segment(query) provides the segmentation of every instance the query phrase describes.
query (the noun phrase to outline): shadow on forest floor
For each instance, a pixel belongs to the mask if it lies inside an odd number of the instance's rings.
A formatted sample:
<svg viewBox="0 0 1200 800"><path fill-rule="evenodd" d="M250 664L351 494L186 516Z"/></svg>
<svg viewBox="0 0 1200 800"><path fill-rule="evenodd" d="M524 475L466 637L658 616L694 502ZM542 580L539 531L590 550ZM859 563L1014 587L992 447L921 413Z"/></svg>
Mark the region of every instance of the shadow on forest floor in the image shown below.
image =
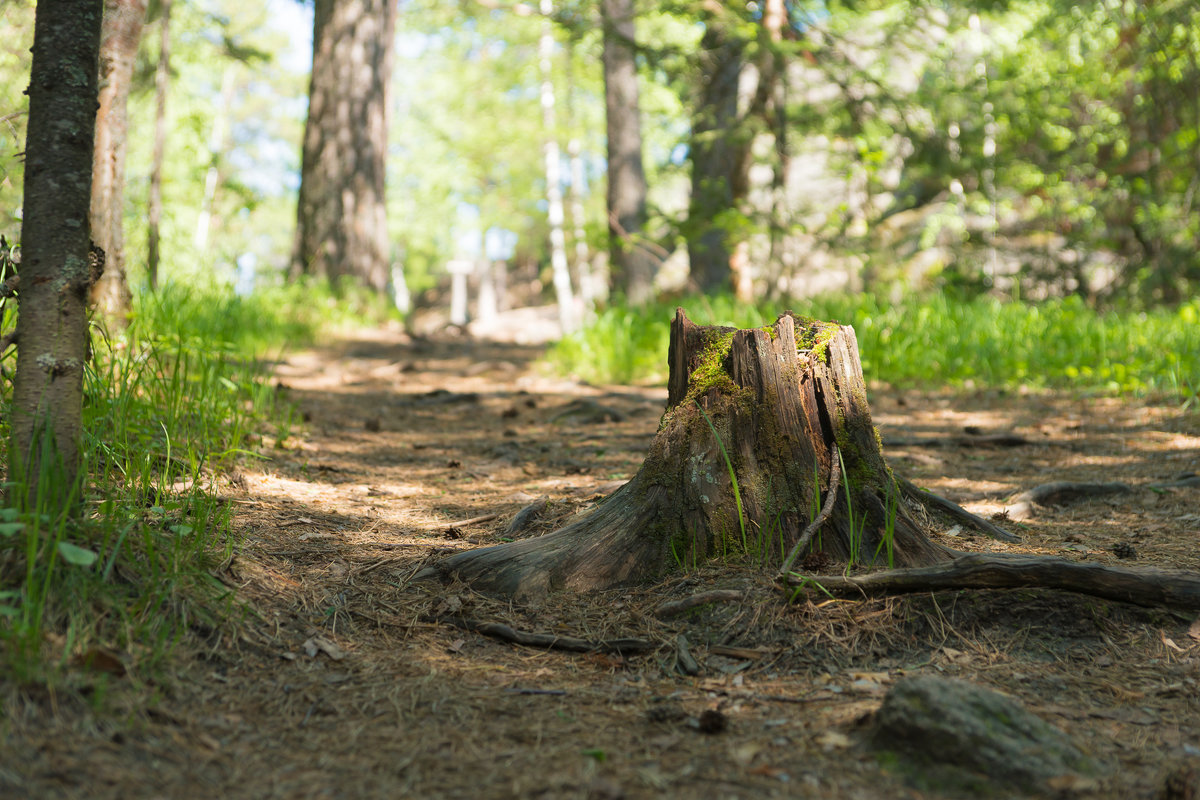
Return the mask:
<svg viewBox="0 0 1200 800"><path fill-rule="evenodd" d="M789 607L765 573L733 559L666 578L658 585L516 605L484 597L461 587L409 583L412 574L441 553L498 542L514 513L544 495L547 509L523 536L548 531L633 476L656 429L666 390L586 386L537 374L531 366L540 349L467 340L409 340L398 334L372 332L280 363L277 380L306 419L304 431L281 442L263 440L264 457L221 482L245 539L221 579L238 590L247 612L236 625L183 642L166 680L112 679L104 687L112 714L94 715L81 696L8 691L0 794L30 797L698 797L951 797L953 792L913 788L862 747L864 724L900 675L935 671L1003 690L1070 735L1108 769L1100 784L1077 786L1081 797L1152 797L1171 768L1200 756L1200 652L1187 617L1055 592L966 592L853 602L805 598ZM1169 408L1116 399L874 390L870 400L884 440L930 440L886 449L896 471L982 515L997 511L1015 494L1050 480L1119 480L1141 485L1200 470L1200 419ZM954 530L933 533L952 547L1049 553L1113 563L1117 544L1131 545L1139 563L1200 569L1200 489L1136 492L1047 510L1016 528L1023 542L1010 547ZM505 623L516 629L596 639L635 636L661 645L649 655L573 654L515 646L430 620L445 614ZM667 622L653 616L659 603L710 588L740 588L746 600L705 606ZM948 443L966 430L1019 433L1031 444L1003 449ZM680 633L689 640L700 674L680 674L675 644ZM702 733L697 719L705 710L719 710L728 724L721 733Z"/></svg>

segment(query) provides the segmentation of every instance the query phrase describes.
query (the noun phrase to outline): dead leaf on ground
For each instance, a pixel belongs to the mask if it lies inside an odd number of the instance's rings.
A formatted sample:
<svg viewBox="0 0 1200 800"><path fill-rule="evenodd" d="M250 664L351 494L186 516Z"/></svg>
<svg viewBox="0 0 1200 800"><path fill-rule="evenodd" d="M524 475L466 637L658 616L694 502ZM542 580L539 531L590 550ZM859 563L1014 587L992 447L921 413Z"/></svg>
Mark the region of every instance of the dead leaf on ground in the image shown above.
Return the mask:
<svg viewBox="0 0 1200 800"><path fill-rule="evenodd" d="M1170 638L1165 635L1165 633L1160 632L1160 639L1164 645L1171 649L1181 653L1187 652L1187 649L1181 647Z"/></svg>
<svg viewBox="0 0 1200 800"><path fill-rule="evenodd" d="M849 737L842 733L837 731L827 731L815 737L815 742L827 752L832 750L845 749L851 746L852 743Z"/></svg>
<svg viewBox="0 0 1200 800"><path fill-rule="evenodd" d="M310 638L305 641L302 646L305 652L309 657L314 658L321 652L325 653L328 657L335 661L339 661L346 657L346 652L337 645L326 638L318 635Z"/></svg>
<svg viewBox="0 0 1200 800"><path fill-rule="evenodd" d="M72 663L96 672L101 672L118 677L124 677L128 672L125 664L118 654L101 647L93 647L73 658Z"/></svg>

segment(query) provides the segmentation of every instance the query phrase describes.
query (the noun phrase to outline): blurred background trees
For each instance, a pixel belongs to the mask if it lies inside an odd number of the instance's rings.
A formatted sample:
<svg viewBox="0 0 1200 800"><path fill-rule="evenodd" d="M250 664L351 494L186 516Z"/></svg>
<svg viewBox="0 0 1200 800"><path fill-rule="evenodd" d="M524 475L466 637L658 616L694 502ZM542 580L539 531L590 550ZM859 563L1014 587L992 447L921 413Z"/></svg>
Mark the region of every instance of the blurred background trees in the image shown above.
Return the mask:
<svg viewBox="0 0 1200 800"><path fill-rule="evenodd" d="M1190 297L1200 276L1198 193L1200 173L1200 9L1188 2L981 2L950 6L920 2L848 3L574 0L552 3L548 77L557 106L544 117L539 50L545 16L538 4L493 0L345 4L357 26L369 22L388 47L354 61L354 75L311 73L313 7L285 0L259 5L220 0L179 0L171 17L162 215L157 236L162 281L215 280L248 289L306 275L349 278L403 300L411 289L425 305L442 303L451 262L471 264L470 279L531 305L553 302L550 196L564 197L563 235L579 312L611 291L637 304L671 291L732 292L747 300L847 289L878 292L941 287L1032 299L1075 294L1090 302L1178 303ZM164 39L137 31L159 31L162 4L109 0L106 9L106 109L112 116L93 212L114 280L124 262L134 288L150 283L148 215L152 167L155 71ZM32 1L10 0L0 10L0 231L13 241L18 230ZM367 116L320 122L331 102L308 99L308 82L341 103L360 80L385 104ZM325 147L346 181L314 170L320 144L373 136L377 162ZM328 46L358 53L351 24ZM548 187L544 147L550 141L558 164ZM128 132L121 136L121 91L128 91ZM348 243L361 234L367 259ZM321 0L322 14L343 5Z"/></svg>

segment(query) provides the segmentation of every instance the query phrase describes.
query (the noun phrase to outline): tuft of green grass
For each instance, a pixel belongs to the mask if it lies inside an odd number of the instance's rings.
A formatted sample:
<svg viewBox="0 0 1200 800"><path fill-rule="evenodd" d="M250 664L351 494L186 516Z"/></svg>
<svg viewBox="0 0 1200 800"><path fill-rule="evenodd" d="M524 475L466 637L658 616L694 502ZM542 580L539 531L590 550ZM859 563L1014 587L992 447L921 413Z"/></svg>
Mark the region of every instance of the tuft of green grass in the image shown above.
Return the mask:
<svg viewBox="0 0 1200 800"><path fill-rule="evenodd" d="M582 330L561 340L544 359L551 369L596 383L663 383L666 379L666 352L674 306L681 304L696 323L758 327L788 309L818 320L835 320L854 327L866 377L898 386L933 387L1055 388L1098 393L1166 396L1188 405L1200 404L1200 298L1173 308L1096 311L1076 296L1033 303L1002 301L988 295L965 299L942 293L905 295L895 303L863 293L773 302L755 306L740 305L728 297L686 298L676 303L650 305L641 309L607 308Z"/></svg>
<svg viewBox="0 0 1200 800"><path fill-rule="evenodd" d="M0 509L0 664L24 681L52 681L72 659L98 646L124 653L130 669L153 670L188 628L213 629L235 609L233 593L218 576L238 545L229 507L216 496L214 483L240 459L253 457L260 435L269 432L278 444L286 441L292 426L291 408L277 402L263 359L290 344L313 341L323 327L350 320L350 313L336 305L338 294L319 284L309 283L239 297L219 285L167 285L158 294L138 296L128 329L118 334L93 329L93 357L84 376L84 484L79 487L79 511L55 514L41 500L22 506L23 491L7 491L9 505ZM6 372L0 396L5 406L11 401L11 386ZM9 306L4 307L3 332L15 323ZM7 424L0 420L0 436L8 437Z"/></svg>

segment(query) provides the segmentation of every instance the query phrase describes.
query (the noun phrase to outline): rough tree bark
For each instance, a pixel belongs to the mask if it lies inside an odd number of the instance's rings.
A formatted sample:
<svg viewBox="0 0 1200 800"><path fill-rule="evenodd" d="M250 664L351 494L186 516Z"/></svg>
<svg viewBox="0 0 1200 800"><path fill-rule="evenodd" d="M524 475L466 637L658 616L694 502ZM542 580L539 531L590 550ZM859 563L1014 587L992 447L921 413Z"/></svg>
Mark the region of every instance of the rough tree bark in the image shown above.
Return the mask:
<svg viewBox="0 0 1200 800"><path fill-rule="evenodd" d="M25 499L59 509L78 499L77 484L81 461L82 383L86 354L88 293L104 262L89 249L89 211L97 101L97 79L102 9L102 0L83 2L39 2L36 11L24 180L21 265L17 330L18 352L11 417L10 480L25 480Z"/></svg>
<svg viewBox="0 0 1200 800"><path fill-rule="evenodd" d="M691 280L694 288L704 293L727 291L732 287L731 254L726 227L718 215L736 209L738 199L744 196L743 166L745 146L737 140L739 81L745 59L745 42L727 30L726 25L709 14L701 42L700 63L701 85L694 112L689 146L691 165L691 190L688 214L688 250Z"/></svg>
<svg viewBox="0 0 1200 800"><path fill-rule="evenodd" d="M808 524L836 467L844 471L837 502L811 549L833 560L915 567L948 559L952 553L929 540L907 510L882 455L868 406L853 328L783 315L774 325L748 330L695 326L679 308L671 329L668 409L638 475L591 511L549 535L453 555L438 568L483 590L524 598L555 589L594 590L651 578L680 562L690 563L715 554L745 550L777 565Z"/></svg>
<svg viewBox="0 0 1200 800"><path fill-rule="evenodd" d="M304 136L297 227L292 263L293 278L306 273L331 279L349 276L380 292L386 290L390 273L386 218L385 172L388 120L388 99L397 4L391 0L315 0L313 58L309 113Z"/></svg>
<svg viewBox="0 0 1200 800"><path fill-rule="evenodd" d="M95 130L95 153L93 162L90 219L92 240L106 253L106 269L91 291L91 301L110 324L123 327L126 323L131 301L125 266L123 226L126 151L128 133L128 103L135 60L147 11L147 0L107 0L104 5L100 52L100 88Z"/></svg>
<svg viewBox="0 0 1200 800"><path fill-rule="evenodd" d="M607 147L607 204L612 279L620 282L629 302L640 306L653 298L656 265L654 258L640 241L646 221L647 187L643 164L638 81L636 62L634 9L632 0L603 0L601 7L603 30L603 69L605 86Z"/></svg>

